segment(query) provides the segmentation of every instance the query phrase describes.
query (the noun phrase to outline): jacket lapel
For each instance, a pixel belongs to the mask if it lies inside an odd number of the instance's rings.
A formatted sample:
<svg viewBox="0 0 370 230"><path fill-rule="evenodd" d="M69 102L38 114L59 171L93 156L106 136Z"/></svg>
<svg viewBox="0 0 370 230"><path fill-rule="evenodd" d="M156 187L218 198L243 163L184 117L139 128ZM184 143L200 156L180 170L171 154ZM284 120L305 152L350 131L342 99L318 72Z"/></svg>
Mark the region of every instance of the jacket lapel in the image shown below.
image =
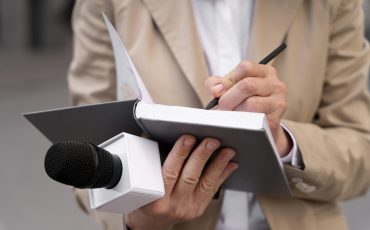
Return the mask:
<svg viewBox="0 0 370 230"><path fill-rule="evenodd" d="M257 62L264 58L266 56L283 42L284 42L285 36L296 14L298 9L302 2L302 0L283 0L279 1L273 0L255 0L254 16L253 16L251 37L249 46L248 59Z"/></svg>
<svg viewBox="0 0 370 230"><path fill-rule="evenodd" d="M145 3L155 23L159 29L184 74L194 89L203 105L207 104L209 102L210 98L204 87L204 82L208 76L208 72L206 63L198 36L197 30L194 18L191 1L185 0L178 1L174 0L144 0Z"/></svg>
<svg viewBox="0 0 370 230"><path fill-rule="evenodd" d="M193 13L192 5L190 0L175 1L173 0L144 0L147 7L155 23L159 29L184 74L195 91L203 105L208 104L210 97L204 88L204 82L208 76L208 72L206 63L198 35ZM249 46L248 59L257 62L264 57L282 43L299 7L303 0L284 0L280 1L272 0L255 0L255 4L250 42Z"/></svg>

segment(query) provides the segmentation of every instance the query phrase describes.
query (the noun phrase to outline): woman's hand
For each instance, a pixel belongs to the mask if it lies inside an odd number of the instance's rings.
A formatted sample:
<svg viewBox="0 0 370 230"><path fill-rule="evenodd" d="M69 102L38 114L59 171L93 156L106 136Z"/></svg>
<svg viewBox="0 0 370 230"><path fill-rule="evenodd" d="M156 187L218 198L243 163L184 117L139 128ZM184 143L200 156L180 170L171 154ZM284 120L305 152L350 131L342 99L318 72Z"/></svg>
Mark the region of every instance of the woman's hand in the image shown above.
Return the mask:
<svg viewBox="0 0 370 230"><path fill-rule="evenodd" d="M287 105L286 96L287 98L287 86L278 78L276 70L272 66L259 64L247 61L243 61L224 77L211 77L206 80L205 85L211 95L216 98L220 98L219 103L216 109L223 110L232 110L265 113L267 117L271 131L281 157L286 156L292 147L291 141L283 129L280 124L281 119L286 109Z"/></svg>
<svg viewBox="0 0 370 230"><path fill-rule="evenodd" d="M221 144L216 138L205 138L199 145L194 148L196 141L195 137L188 135L182 135L176 142L166 159L162 168L165 190L165 196L161 199L147 205L124 216L125 223L134 230L157 229L155 230L167 229L174 224L180 222L193 219L202 215L221 185L238 166L237 163L229 162L235 155L235 151L229 148L223 148L209 164L205 170L203 170L207 161L210 157Z"/></svg>

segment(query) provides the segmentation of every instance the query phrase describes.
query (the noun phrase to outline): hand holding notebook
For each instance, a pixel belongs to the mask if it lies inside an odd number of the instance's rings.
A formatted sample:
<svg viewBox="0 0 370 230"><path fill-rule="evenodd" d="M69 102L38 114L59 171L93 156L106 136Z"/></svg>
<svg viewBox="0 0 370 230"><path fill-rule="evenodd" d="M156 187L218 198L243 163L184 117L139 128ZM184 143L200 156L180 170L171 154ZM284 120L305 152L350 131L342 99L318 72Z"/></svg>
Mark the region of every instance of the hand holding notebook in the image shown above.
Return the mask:
<svg viewBox="0 0 370 230"><path fill-rule="evenodd" d="M286 109L287 104L286 99L287 89L284 83L278 78L276 70L272 66L265 65L286 48L286 45L283 43L259 63L259 64L247 61L243 61L227 74L223 77L213 76L207 79L206 84L208 91L215 99L209 103L206 108L215 107L220 110L230 110L252 112L258 112L265 113L280 156L283 157L292 149L292 143L291 139L281 126L280 121Z"/></svg>
<svg viewBox="0 0 370 230"><path fill-rule="evenodd" d="M141 86L135 86L135 81L140 83L140 78L135 70L126 50L113 26L106 20L108 30L110 34L117 65L125 68L117 68L117 75L121 71L125 70L126 83L134 91L138 89L136 96L143 100L122 101L110 103L76 107L28 114L26 116L41 132L53 142L64 140L83 140L98 144L122 132L126 132L136 135L141 135L143 131L153 140L158 141L161 148L167 150L161 152L162 160L166 159L168 152L168 147L171 147L182 134L189 134L194 136L200 141L207 137L212 137L221 141L221 147L232 147L236 152L235 160L239 163L239 167L224 184L226 188L241 190L278 196L289 196L290 192L277 149L264 113L258 113L209 110L154 104L147 100Z"/></svg>

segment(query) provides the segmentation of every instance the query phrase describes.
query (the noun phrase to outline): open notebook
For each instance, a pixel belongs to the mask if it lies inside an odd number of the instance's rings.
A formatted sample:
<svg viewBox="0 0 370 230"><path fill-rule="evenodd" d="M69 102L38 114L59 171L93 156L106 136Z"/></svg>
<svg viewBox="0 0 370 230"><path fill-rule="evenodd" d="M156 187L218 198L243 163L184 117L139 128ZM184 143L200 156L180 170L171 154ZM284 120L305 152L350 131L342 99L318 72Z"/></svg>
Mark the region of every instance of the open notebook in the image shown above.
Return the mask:
<svg viewBox="0 0 370 230"><path fill-rule="evenodd" d="M129 96L136 95L138 99L75 107L25 114L26 118L50 140L55 142L66 140L89 141L95 144L99 144L122 132L140 135L144 132L150 139L158 141L161 151L161 157L163 161L172 145L179 136L185 133L194 135L200 140L206 137L214 137L219 139L224 147L233 147L237 152L236 159L240 166L225 183L226 188L279 196L290 196L291 193L271 134L264 114L243 112L209 110L157 104L153 104L124 46L117 33L106 17L104 16L112 42L117 67L117 75L123 76L123 83L130 87L133 92Z"/></svg>

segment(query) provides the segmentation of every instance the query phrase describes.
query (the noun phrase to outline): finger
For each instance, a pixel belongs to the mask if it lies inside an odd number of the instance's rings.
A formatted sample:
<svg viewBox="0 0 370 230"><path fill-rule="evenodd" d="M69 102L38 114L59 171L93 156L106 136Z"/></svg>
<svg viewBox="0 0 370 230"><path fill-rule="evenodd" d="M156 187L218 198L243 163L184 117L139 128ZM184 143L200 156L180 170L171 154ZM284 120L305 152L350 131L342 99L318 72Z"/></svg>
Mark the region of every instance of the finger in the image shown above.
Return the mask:
<svg viewBox="0 0 370 230"><path fill-rule="evenodd" d="M195 137L188 135L182 135L176 142L167 157L163 165L162 170L163 177L165 189L165 195L170 195L177 181L183 167L184 163L188 157L196 141Z"/></svg>
<svg viewBox="0 0 370 230"><path fill-rule="evenodd" d="M225 148L220 151L215 159L213 160L204 173L201 177L196 189L196 196L203 198L207 196L213 196L214 193L217 192L219 179L221 175L230 161L235 155L235 151L234 150L229 148Z"/></svg>
<svg viewBox="0 0 370 230"><path fill-rule="evenodd" d="M264 113L267 115L272 113L278 108L280 104L282 99L280 99L274 95L267 97L254 96L250 97L237 106L234 110L237 111L255 112Z"/></svg>
<svg viewBox="0 0 370 230"><path fill-rule="evenodd" d="M268 97L262 97L254 96L249 98L235 108L236 111L240 111L255 112L265 113L273 136L275 136L274 133L280 126L280 121L285 111L287 106L285 97L281 95L272 95Z"/></svg>
<svg viewBox="0 0 370 230"><path fill-rule="evenodd" d="M218 109L223 110L233 110L240 104L248 98L252 96L267 96L271 95L274 91L274 84L273 80L269 78L264 78L248 77L243 79L238 82L221 96L218 105Z"/></svg>
<svg viewBox="0 0 370 230"><path fill-rule="evenodd" d="M216 186L214 186L218 189L215 189L213 194L208 194L202 193L204 194L198 194L198 196L196 198L197 201L202 204L206 204L208 205L210 201L213 197L214 195L230 175L239 167L238 163L234 162L229 162L222 173L221 174L217 181ZM205 206L204 208L206 208Z"/></svg>
<svg viewBox="0 0 370 230"><path fill-rule="evenodd" d="M285 112L286 108L286 101L281 101L281 102L275 110L270 113L266 115L268 120L269 126L274 137L275 138L278 130L281 129L281 123L280 125L281 119L282 117Z"/></svg>
<svg viewBox="0 0 370 230"><path fill-rule="evenodd" d="M238 170L239 164L235 162L229 162L228 164L220 176L218 180L217 187L218 188L222 187L221 186L232 173L233 173L237 168Z"/></svg>
<svg viewBox="0 0 370 230"><path fill-rule="evenodd" d="M222 83L222 77L212 76L208 78L207 79L205 82L205 86L209 94L216 98L220 97L224 91L224 87Z"/></svg>
<svg viewBox="0 0 370 230"><path fill-rule="evenodd" d="M205 138L199 145L191 154L184 167L174 189L174 193L180 194L178 195L183 196L185 194L189 194L193 192L195 188L199 181L199 178L207 161L214 151L220 146L220 142L214 138Z"/></svg>
<svg viewBox="0 0 370 230"><path fill-rule="evenodd" d="M265 77L269 75L276 75L276 72L274 68L268 65L263 65L248 61L244 61L240 63L233 69L227 74L225 76L222 80L223 85L225 89L225 91L232 87L234 85L241 80L247 77L261 77L261 78Z"/></svg>

